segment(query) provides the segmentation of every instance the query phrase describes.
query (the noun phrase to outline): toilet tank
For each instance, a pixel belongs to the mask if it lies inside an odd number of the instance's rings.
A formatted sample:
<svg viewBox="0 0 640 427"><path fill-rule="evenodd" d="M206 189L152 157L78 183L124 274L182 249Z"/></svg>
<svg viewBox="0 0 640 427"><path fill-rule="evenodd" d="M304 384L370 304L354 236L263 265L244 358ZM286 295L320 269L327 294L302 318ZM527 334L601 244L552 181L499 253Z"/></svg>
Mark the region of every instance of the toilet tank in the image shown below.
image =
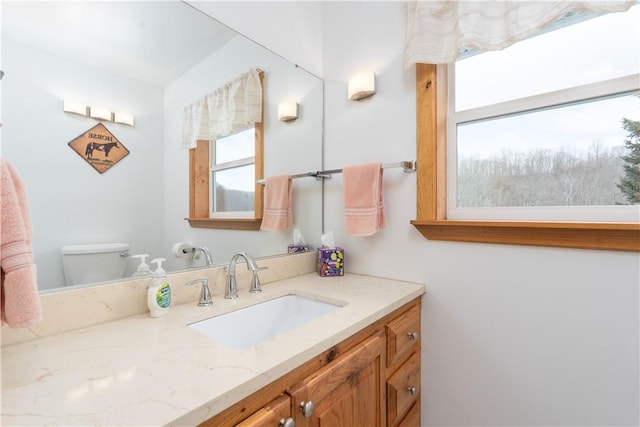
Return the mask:
<svg viewBox="0 0 640 427"><path fill-rule="evenodd" d="M126 268L129 255L130 245L125 243L105 243L103 244L69 245L61 247L61 253L65 278L67 286L100 282L118 279L123 277Z"/></svg>

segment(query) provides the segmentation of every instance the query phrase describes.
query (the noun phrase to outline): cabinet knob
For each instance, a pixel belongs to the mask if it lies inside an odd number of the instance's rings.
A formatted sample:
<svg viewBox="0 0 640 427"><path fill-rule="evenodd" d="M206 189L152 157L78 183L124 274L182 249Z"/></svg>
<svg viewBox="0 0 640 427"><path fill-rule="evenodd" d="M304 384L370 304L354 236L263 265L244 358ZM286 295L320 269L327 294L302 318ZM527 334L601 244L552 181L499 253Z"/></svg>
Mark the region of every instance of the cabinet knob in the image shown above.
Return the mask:
<svg viewBox="0 0 640 427"><path fill-rule="evenodd" d="M309 418L312 416L315 409L315 405L312 401L304 402L304 401L300 403L299 407L301 412L305 418Z"/></svg>
<svg viewBox="0 0 640 427"><path fill-rule="evenodd" d="M407 389L411 395L415 397L417 393L417 390L415 386L408 386Z"/></svg>
<svg viewBox="0 0 640 427"><path fill-rule="evenodd" d="M418 336L418 333L416 332L408 332L407 335L408 336L410 340L417 340Z"/></svg>
<svg viewBox="0 0 640 427"><path fill-rule="evenodd" d="M289 417L290 418L284 419L285 418L280 419L279 423L279 427L295 427L295 421L293 418Z"/></svg>

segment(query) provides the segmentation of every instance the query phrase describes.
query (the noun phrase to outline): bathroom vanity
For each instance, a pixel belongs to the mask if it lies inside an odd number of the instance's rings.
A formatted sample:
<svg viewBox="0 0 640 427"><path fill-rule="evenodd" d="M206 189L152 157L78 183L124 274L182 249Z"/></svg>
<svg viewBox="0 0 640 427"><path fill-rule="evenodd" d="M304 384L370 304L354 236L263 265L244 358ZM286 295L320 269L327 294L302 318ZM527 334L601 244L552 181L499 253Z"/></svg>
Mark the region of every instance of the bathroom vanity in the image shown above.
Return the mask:
<svg viewBox="0 0 640 427"><path fill-rule="evenodd" d="M337 278L325 278L312 273L268 283L260 294L250 294L241 288L238 300L225 300L217 293L212 307L197 307L195 300L174 307L166 317L152 319L145 313L2 347L2 425L199 425L277 425L292 418L297 426L316 425L318 421L350 425L350 420L339 421L346 414L354 414L368 425L419 425L420 373L420 299L426 288L418 284L351 274ZM341 305L338 310L248 348L230 349L189 327L194 323L279 297L285 295L299 295Z"/></svg>
<svg viewBox="0 0 640 427"><path fill-rule="evenodd" d="M255 393L201 424L203 426L278 426L281 421L294 421L296 426L318 425L409 426L420 426L420 311L421 303L419 297L410 302L345 340L327 350Z"/></svg>

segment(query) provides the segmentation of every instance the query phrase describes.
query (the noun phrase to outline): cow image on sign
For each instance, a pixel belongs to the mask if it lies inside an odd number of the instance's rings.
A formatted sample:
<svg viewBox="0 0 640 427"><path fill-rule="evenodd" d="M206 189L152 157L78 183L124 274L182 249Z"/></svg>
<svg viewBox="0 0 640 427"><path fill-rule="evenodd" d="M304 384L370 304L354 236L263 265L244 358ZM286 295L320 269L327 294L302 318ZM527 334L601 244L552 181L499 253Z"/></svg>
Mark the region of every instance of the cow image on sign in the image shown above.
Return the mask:
<svg viewBox="0 0 640 427"><path fill-rule="evenodd" d="M75 152L100 173L103 173L122 159L129 154L129 151L101 122L74 139L68 144Z"/></svg>

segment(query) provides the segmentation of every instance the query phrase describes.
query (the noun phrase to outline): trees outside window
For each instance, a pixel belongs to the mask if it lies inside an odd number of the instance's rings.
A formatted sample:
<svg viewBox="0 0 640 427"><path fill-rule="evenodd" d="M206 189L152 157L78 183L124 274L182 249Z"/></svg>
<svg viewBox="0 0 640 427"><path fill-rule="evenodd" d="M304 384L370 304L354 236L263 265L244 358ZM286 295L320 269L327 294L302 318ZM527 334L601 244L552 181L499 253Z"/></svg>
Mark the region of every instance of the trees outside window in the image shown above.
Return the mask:
<svg viewBox="0 0 640 427"><path fill-rule="evenodd" d="M625 142L625 147L628 153L620 157L625 162L622 166L625 175L619 180L618 187L625 197L628 204L640 204L640 121L636 121L625 118L623 121L623 128L629 132L628 138Z"/></svg>

